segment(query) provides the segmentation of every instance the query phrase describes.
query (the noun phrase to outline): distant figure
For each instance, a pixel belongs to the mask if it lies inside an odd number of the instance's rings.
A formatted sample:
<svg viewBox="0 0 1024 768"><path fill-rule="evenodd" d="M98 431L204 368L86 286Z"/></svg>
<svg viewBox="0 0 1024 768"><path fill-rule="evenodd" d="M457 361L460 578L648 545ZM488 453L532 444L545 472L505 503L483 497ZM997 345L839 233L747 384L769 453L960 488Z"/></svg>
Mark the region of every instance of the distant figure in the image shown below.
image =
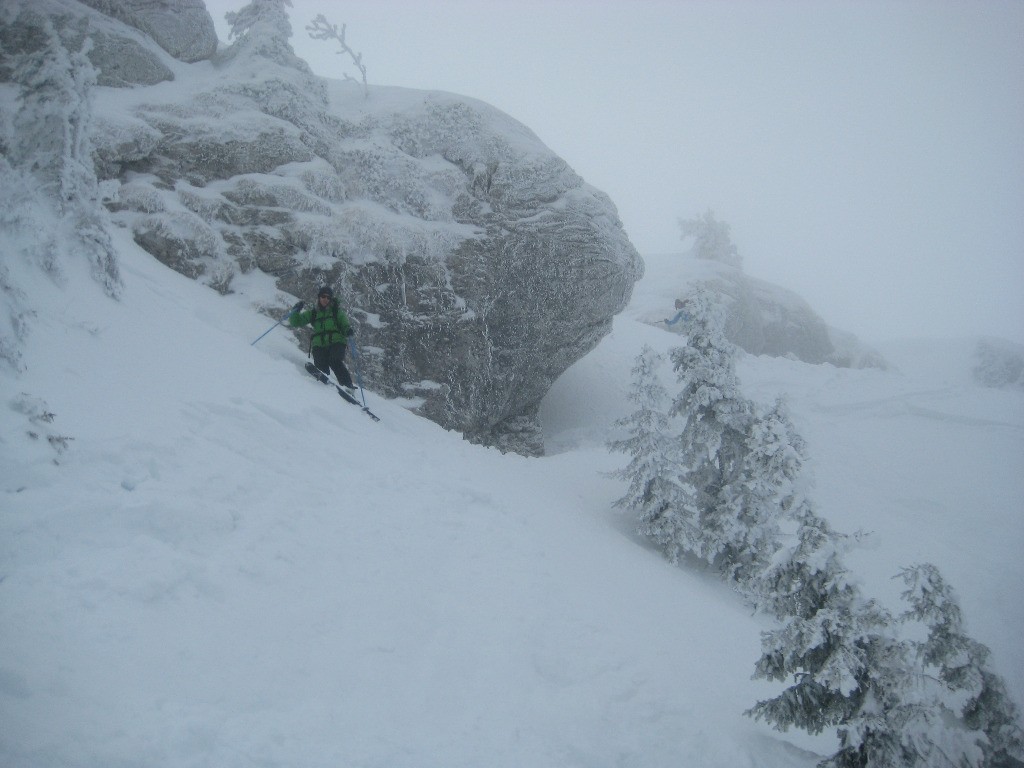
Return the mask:
<svg viewBox="0 0 1024 768"><path fill-rule="evenodd" d="M676 299L674 305L677 312L671 319L667 319L663 321L666 325L671 326L676 324L681 320L689 320L690 318L689 314L683 309L683 301L679 299Z"/></svg>
<svg viewBox="0 0 1024 768"><path fill-rule="evenodd" d="M353 334L348 318L335 299L333 291L328 285L319 291L316 305L310 310L293 312L288 319L290 325L296 328L310 323L313 328L310 350L315 367L326 375L333 369L339 383L351 392L354 388L353 381L344 361L348 337Z"/></svg>

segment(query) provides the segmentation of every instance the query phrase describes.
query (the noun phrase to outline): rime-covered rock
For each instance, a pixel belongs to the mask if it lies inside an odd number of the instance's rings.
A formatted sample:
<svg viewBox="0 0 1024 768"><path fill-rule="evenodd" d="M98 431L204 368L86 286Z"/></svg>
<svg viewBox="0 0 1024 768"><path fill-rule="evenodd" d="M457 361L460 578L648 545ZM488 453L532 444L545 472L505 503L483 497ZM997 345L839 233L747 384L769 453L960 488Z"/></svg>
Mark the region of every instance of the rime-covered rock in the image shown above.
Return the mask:
<svg viewBox="0 0 1024 768"><path fill-rule="evenodd" d="M8 80L15 55L37 51L46 39L41 27L45 19L52 23L68 50L80 50L88 38L89 44L88 57L98 73L97 83L102 86L119 87L147 86L175 79L170 57L189 62L212 58L218 47L213 21L201 0L48 0L8 0L0 19L0 79Z"/></svg>
<svg viewBox="0 0 1024 768"><path fill-rule="evenodd" d="M829 334L833 350L827 362L839 367L854 368L874 368L884 370L890 369L890 364L880 352L866 345L854 334L829 326Z"/></svg>
<svg viewBox="0 0 1024 768"><path fill-rule="evenodd" d="M92 34L93 48L88 57L98 72L97 83L102 86L121 87L129 87L139 85L154 85L174 78L173 71L162 62L159 56L152 52L131 36L115 33L98 31Z"/></svg>
<svg viewBox="0 0 1024 768"><path fill-rule="evenodd" d="M724 272L709 284L728 298L727 308L726 333L731 341L752 354L782 357L790 356L811 363L822 363L828 360L833 350L827 325L811 308L807 302L793 292L735 271Z"/></svg>
<svg viewBox="0 0 1024 768"><path fill-rule="evenodd" d="M258 269L275 277L283 306L290 297L309 298L321 283L333 284L357 328L361 373L372 391L402 399L421 413L472 440L532 455L543 451L535 412L550 383L609 332L613 315L624 308L643 267L608 197L590 186L522 124L482 102L449 94L377 87L365 94L360 85L317 78L292 54L279 23L265 41L244 40L217 54L212 65L171 63L177 80L190 87L100 91L95 155L101 176L118 187L107 203L116 221L131 231L137 243L175 270L229 293L235 275Z"/></svg>
<svg viewBox="0 0 1024 768"><path fill-rule="evenodd" d="M165 51L175 58L185 62L195 62L211 58L216 51L218 42L213 21L202 0L80 0L86 5L146 34Z"/></svg>
<svg viewBox="0 0 1024 768"><path fill-rule="evenodd" d="M681 299L699 286L707 288L722 297L725 314L725 334L728 340L750 354L792 358L813 364L829 363L841 367L863 368L870 367L885 369L889 366L881 354L860 342L853 334L829 327L804 299L794 292L771 283L748 276L740 268L722 263L692 259L693 268L688 281L677 290ZM678 333L684 330L682 325L674 327Z"/></svg>

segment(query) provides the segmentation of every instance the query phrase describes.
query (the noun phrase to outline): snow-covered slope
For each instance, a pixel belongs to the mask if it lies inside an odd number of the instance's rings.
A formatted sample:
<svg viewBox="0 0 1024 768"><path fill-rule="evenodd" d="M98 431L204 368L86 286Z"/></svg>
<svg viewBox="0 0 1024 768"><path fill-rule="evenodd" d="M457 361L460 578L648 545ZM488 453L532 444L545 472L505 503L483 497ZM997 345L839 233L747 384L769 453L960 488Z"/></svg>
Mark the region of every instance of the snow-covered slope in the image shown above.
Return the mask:
<svg viewBox="0 0 1024 768"><path fill-rule="evenodd" d="M680 338L623 315L601 345L557 382L542 411L552 456L532 460L482 448L367 392L368 403L383 420L375 423L300 371L305 356L280 329L251 345L268 324L251 306L272 299L273 287L253 279L225 298L163 267L121 237L124 300L117 304L70 264L62 288L24 265L11 264L36 307L20 375L0 374L0 765L23 766L446 766L812 766L833 740L772 732L741 713L776 688L750 681L761 626L714 577L673 567L635 538L610 506L622 487L601 473L623 463L603 447L624 412L629 367L644 342L667 349ZM1021 701L1022 633L1019 499L1024 498L1024 394L987 391L903 372L855 371L746 357L739 375L758 398L789 391L796 424L808 440L822 512L842 530L873 529L875 546L856 556L871 589L892 590L888 577L913 560L934 559L960 592L970 631L994 650L993 664Z"/></svg>

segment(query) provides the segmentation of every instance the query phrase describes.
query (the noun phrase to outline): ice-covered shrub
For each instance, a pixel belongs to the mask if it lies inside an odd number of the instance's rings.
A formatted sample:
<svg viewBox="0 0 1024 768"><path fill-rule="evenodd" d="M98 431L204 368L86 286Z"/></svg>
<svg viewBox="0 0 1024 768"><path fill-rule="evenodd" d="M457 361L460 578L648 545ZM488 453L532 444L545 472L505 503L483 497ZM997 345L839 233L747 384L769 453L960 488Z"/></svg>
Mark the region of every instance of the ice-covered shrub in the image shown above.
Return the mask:
<svg viewBox="0 0 1024 768"><path fill-rule="evenodd" d="M1024 346L1003 339L993 338L985 338L978 341L974 353L974 365L972 372L976 382L987 387L1024 389Z"/></svg>

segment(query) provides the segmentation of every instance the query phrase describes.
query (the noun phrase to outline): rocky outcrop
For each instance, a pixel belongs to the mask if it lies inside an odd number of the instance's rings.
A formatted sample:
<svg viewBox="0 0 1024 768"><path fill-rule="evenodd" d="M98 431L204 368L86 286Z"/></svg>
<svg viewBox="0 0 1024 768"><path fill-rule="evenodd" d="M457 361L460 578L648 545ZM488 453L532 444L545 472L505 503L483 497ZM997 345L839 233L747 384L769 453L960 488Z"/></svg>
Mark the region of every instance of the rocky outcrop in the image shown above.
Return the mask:
<svg viewBox="0 0 1024 768"><path fill-rule="evenodd" d="M887 371L891 366L882 353L868 346L852 333L830 327L829 334L833 349L827 361L837 367L854 368L874 368Z"/></svg>
<svg viewBox="0 0 1024 768"><path fill-rule="evenodd" d="M88 18L88 29L135 42L179 81L188 77L189 89L146 88L140 80L109 69L104 84L134 88L97 88L93 139L96 166L114 221L130 230L139 245L172 268L226 293L234 290L238 274L259 270L273 276L280 291L265 311L276 317L296 297L308 299L322 283L333 285L356 324L362 374L367 386L478 442L528 454L543 451L535 412L550 383L610 331L612 316L624 308L643 267L607 196L587 184L523 125L485 104L448 94L360 86L315 78L290 49L286 19L252 27L266 39L244 38L215 57L212 66L181 63L207 54L205 20L154 42L162 13L188 11L195 3L90 1L91 10L71 0L40 0Z"/></svg>
<svg viewBox="0 0 1024 768"><path fill-rule="evenodd" d="M88 38L87 55L96 71L98 85L113 87L147 86L174 79L174 73L166 60L168 54L189 61L209 58L216 52L217 40L211 17L200 0L184 0L159 2L135 0L89 0L85 2L69 0L9 0L10 4L0 22L0 79L11 80L11 67L16 56L35 53L46 45L44 20L48 20L66 48L80 51ZM152 33L163 41L163 48L153 45Z"/></svg>
<svg viewBox="0 0 1024 768"><path fill-rule="evenodd" d="M827 325L802 298L790 291L741 274L737 272L724 273L710 284L728 299L727 306L726 335L731 341L752 354L782 357L789 356L811 363L826 363L833 350Z"/></svg>
<svg viewBox="0 0 1024 768"><path fill-rule="evenodd" d="M174 79L173 71L161 61L159 57L130 36L99 31L92 33L93 48L88 55L91 62L97 71L97 83L102 86L117 87L128 87L138 85L152 85Z"/></svg>
<svg viewBox="0 0 1024 768"><path fill-rule="evenodd" d="M83 4L142 32L174 58L189 63L210 59L217 50L218 41L213 21L202 0L80 0Z"/></svg>
<svg viewBox="0 0 1024 768"><path fill-rule="evenodd" d="M721 296L725 312L725 335L731 342L750 354L792 358L813 364L829 363L841 367L871 367L884 369L888 367L883 356L860 342L853 334L829 327L804 299L790 290L746 275L737 267L715 262L704 261L700 265L699 274L681 292L680 298L698 286L704 287ZM679 325L674 330L684 332L686 327Z"/></svg>

